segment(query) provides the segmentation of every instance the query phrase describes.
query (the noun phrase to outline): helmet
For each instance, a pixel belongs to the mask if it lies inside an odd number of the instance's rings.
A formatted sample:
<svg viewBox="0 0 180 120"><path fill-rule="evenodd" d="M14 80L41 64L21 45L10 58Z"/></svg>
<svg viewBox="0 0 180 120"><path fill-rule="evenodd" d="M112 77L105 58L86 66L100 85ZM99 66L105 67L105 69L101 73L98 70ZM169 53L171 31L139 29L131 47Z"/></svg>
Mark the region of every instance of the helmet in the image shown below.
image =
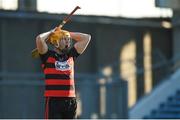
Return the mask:
<svg viewBox="0 0 180 120"><path fill-rule="evenodd" d="M55 31L50 34L49 39L50 43L54 45L55 47L59 47L59 41L63 39L61 38L70 38L70 33L69 32L65 30L61 30L60 28L56 28Z"/></svg>
<svg viewBox="0 0 180 120"><path fill-rule="evenodd" d="M61 30L62 37L71 37L69 32L65 30Z"/></svg>

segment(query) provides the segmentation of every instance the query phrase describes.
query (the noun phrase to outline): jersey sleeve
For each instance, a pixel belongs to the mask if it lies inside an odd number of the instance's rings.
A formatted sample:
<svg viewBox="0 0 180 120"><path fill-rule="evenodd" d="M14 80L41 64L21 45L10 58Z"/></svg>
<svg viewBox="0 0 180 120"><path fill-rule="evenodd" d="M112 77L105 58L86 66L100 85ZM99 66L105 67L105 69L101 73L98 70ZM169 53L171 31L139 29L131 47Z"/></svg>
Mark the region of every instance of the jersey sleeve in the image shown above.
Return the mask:
<svg viewBox="0 0 180 120"><path fill-rule="evenodd" d="M72 47L69 51L69 57L73 57L74 60L80 55L75 48L76 47Z"/></svg>
<svg viewBox="0 0 180 120"><path fill-rule="evenodd" d="M44 54L40 54L39 52L40 58L43 64L46 62L50 54L50 50L49 50Z"/></svg>

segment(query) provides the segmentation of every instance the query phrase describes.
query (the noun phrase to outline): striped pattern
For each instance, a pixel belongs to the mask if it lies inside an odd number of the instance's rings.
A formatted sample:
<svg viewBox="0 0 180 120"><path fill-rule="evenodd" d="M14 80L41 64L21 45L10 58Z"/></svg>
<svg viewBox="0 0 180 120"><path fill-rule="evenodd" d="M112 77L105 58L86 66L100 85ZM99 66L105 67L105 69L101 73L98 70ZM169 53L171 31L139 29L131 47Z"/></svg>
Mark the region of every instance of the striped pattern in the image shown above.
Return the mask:
<svg viewBox="0 0 180 120"><path fill-rule="evenodd" d="M46 90L44 95L46 96L53 97L75 97L75 91L73 90L67 90L69 91L65 90Z"/></svg>
<svg viewBox="0 0 180 120"><path fill-rule="evenodd" d="M72 57L70 57L67 59L67 63L70 67L72 69L68 70L56 70L55 63L58 59L52 52L48 58L46 62L42 66L44 70L45 78L45 82L46 86L45 87L45 91L44 95L47 97L75 97L75 92L74 77L74 70L73 72L74 66L74 62Z"/></svg>
<svg viewBox="0 0 180 120"><path fill-rule="evenodd" d="M46 90L74 90L74 86L72 85L46 85Z"/></svg>
<svg viewBox="0 0 180 120"><path fill-rule="evenodd" d="M55 73L58 74L62 74L66 76L66 75L70 75L71 71L58 71L54 68L46 68L44 71L44 73L49 75L50 74L51 75ZM53 67L55 67L54 64Z"/></svg>
<svg viewBox="0 0 180 120"><path fill-rule="evenodd" d="M66 74L57 74L59 73L53 74L47 74L46 72L45 76L46 80L49 79L63 79L70 80L70 75Z"/></svg>
<svg viewBox="0 0 180 120"><path fill-rule="evenodd" d="M45 80L46 85L74 85L74 80L66 80L60 79L62 80L52 79L47 79L49 80Z"/></svg>

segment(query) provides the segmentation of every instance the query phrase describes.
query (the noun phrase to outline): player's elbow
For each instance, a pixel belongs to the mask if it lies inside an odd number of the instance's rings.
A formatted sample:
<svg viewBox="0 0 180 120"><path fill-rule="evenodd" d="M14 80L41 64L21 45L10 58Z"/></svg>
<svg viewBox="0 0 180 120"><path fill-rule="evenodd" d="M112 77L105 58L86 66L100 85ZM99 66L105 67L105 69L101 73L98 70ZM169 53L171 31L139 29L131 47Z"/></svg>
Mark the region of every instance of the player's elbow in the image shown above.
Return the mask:
<svg viewBox="0 0 180 120"><path fill-rule="evenodd" d="M91 35L89 33L88 35L88 39L90 42L91 38Z"/></svg>
<svg viewBox="0 0 180 120"><path fill-rule="evenodd" d="M36 45L38 46L43 43L43 42L40 36L38 35L36 38Z"/></svg>
<svg viewBox="0 0 180 120"><path fill-rule="evenodd" d="M87 34L86 37L84 44L85 48L84 46L85 50L88 45L91 39L91 35L89 34Z"/></svg>
<svg viewBox="0 0 180 120"><path fill-rule="evenodd" d="M89 43L91 39L91 35L89 34L86 35L86 39L87 45Z"/></svg>
<svg viewBox="0 0 180 120"><path fill-rule="evenodd" d="M36 42L42 41L41 40L41 39L39 35L36 37Z"/></svg>
<svg viewBox="0 0 180 120"><path fill-rule="evenodd" d="M39 34L36 38L36 43L43 43L44 42L41 36Z"/></svg>

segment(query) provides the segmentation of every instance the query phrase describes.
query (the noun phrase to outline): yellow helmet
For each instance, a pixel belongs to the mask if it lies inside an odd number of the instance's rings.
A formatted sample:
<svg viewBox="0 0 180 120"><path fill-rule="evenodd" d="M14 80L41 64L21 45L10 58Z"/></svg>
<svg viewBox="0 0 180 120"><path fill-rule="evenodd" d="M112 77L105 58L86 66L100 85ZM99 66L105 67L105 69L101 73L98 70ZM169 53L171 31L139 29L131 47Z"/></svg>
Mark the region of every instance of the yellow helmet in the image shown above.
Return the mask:
<svg viewBox="0 0 180 120"><path fill-rule="evenodd" d="M69 32L65 30L61 30L62 36L63 37L71 37Z"/></svg>
<svg viewBox="0 0 180 120"><path fill-rule="evenodd" d="M54 32L50 34L49 39L50 43L56 46L61 39L65 37L70 37L70 33L69 32L65 30L61 30L60 28L57 28Z"/></svg>

